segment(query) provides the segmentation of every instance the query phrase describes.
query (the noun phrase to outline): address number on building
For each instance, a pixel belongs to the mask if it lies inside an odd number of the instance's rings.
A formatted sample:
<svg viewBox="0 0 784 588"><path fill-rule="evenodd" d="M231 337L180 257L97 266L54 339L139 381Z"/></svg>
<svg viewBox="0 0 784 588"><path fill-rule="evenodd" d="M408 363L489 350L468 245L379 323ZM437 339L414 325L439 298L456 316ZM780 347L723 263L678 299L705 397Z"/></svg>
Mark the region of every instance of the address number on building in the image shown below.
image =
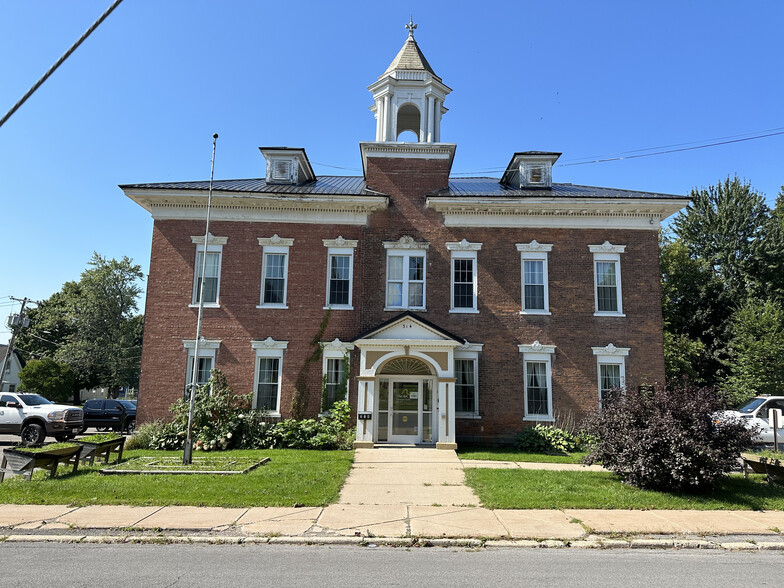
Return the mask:
<svg viewBox="0 0 784 588"><path fill-rule="evenodd" d="M358 420L371 420L372 418L372 413L368 412L359 412L357 416Z"/></svg>

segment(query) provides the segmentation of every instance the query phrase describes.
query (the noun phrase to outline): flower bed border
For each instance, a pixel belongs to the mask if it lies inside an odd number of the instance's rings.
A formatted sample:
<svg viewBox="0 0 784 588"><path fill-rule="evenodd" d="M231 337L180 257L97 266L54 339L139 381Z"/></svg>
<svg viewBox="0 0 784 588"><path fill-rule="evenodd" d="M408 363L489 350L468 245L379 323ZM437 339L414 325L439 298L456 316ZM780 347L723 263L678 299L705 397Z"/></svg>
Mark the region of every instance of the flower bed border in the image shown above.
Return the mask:
<svg viewBox="0 0 784 588"><path fill-rule="evenodd" d="M235 475L248 473L269 462L271 458L266 457L242 470L231 471L203 470L125 470L110 468L112 469L102 469L98 472L103 475L140 475L144 474L153 475L195 475L199 474L216 475Z"/></svg>

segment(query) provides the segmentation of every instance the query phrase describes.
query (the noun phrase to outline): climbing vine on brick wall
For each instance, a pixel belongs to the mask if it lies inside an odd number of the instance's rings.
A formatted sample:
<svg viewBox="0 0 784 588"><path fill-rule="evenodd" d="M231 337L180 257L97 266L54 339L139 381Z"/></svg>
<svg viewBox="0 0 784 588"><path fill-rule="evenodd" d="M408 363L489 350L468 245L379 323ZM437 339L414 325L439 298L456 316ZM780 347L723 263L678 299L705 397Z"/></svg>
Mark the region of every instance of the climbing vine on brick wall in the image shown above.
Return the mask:
<svg viewBox="0 0 784 588"><path fill-rule="evenodd" d="M300 419L304 418L307 408L307 387L309 370L311 365L321 359L322 355L322 348L320 344L328 325L331 313L331 309L327 309L316 333L310 343L314 349L312 353L305 361L299 373L295 382L295 389L290 406L293 419Z"/></svg>

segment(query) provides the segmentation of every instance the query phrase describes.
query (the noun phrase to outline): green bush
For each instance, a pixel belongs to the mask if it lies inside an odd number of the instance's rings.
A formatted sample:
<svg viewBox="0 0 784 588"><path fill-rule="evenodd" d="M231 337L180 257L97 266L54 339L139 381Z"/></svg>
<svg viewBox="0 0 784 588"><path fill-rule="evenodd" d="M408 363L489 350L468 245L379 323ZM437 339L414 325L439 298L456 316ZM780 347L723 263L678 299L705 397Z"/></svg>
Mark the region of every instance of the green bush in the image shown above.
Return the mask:
<svg viewBox="0 0 784 588"><path fill-rule="evenodd" d="M154 421L141 424L135 429L134 434L127 439L124 448L128 450L137 449L152 449L151 442L153 435L159 433L164 424L162 421Z"/></svg>
<svg viewBox="0 0 784 588"><path fill-rule="evenodd" d="M552 452L569 453L580 450L580 446L576 437L567 431L551 426L537 424L535 427L526 429L520 432L516 438L515 447L520 451L536 453L548 453Z"/></svg>

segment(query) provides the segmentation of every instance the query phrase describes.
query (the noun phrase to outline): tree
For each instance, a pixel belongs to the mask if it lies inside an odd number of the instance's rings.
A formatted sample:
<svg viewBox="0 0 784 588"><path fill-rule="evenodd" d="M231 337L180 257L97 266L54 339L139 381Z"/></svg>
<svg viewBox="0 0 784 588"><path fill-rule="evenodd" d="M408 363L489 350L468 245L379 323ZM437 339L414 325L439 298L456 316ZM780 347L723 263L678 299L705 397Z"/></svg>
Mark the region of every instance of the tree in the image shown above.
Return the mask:
<svg viewBox="0 0 784 588"><path fill-rule="evenodd" d="M19 378L22 386L25 391L39 394L55 402L69 402L74 395L75 374L69 366L57 362L50 358L44 358L40 360L31 360L19 371Z"/></svg>
<svg viewBox="0 0 784 588"><path fill-rule="evenodd" d="M673 235L663 235L661 242L661 256L665 350L668 361L668 379L679 379L684 377L713 386L726 378L730 318L750 298L784 297L784 196L780 196L776 211L771 213L762 196L746 182L729 177L717 185L691 192L692 203L673 220Z"/></svg>
<svg viewBox="0 0 784 588"><path fill-rule="evenodd" d="M722 383L732 402L738 405L751 397L762 394L780 394L784 387L784 311L779 303L769 300L759 302L753 299L748 301L734 313L730 326L731 339L728 344L728 357L725 362L728 368L729 374Z"/></svg>
<svg viewBox="0 0 784 588"><path fill-rule="evenodd" d="M29 314L31 327L18 336L18 349L32 357L50 357L71 367L76 375L77 388L107 387L114 392L124 385L137 385L141 352L143 317L136 315L138 298L142 290L138 283L143 277L140 267L124 256L121 260L108 259L95 252L79 281L65 283L61 289Z"/></svg>

